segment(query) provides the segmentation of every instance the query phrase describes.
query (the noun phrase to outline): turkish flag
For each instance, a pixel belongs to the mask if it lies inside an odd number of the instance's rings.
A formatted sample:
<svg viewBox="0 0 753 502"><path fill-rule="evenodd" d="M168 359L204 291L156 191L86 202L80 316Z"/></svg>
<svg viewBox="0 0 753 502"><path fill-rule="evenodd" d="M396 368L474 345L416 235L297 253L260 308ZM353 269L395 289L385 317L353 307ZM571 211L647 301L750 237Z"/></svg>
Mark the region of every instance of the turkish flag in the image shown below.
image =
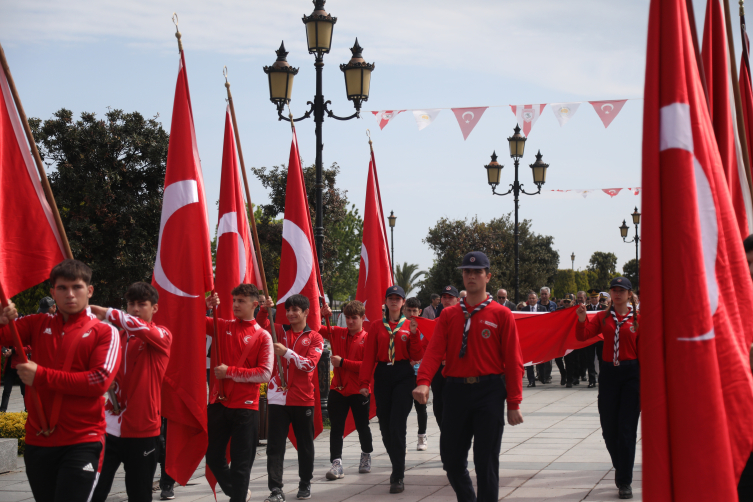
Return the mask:
<svg viewBox="0 0 753 502"><path fill-rule="evenodd" d="M589 101L604 125L605 129L609 126L621 110L627 100L607 100L605 101Z"/></svg>
<svg viewBox="0 0 753 502"><path fill-rule="evenodd" d="M473 107L471 108L452 108L452 110L455 115L464 138L465 141L479 121L482 116L489 107Z"/></svg>
<svg viewBox="0 0 753 502"><path fill-rule="evenodd" d="M0 67L0 91L2 95L0 102L0 213L2 220L0 227L0 279L4 293L9 298L47 279L52 268L65 258L65 253L52 210L44 194L37 169L31 155L4 70Z"/></svg>
<svg viewBox="0 0 753 502"><path fill-rule="evenodd" d="M278 312L285 311L284 304L286 299L295 294L301 294L307 297L310 303L310 311L307 319L308 327L317 332L321 326L321 318L319 301L322 296L319 273L309 207L295 130L293 131L286 186L285 207L283 226L283 242L280 263L280 273L278 283ZM323 431L323 425L320 402L319 386L315 381L314 388L314 438ZM297 445L291 425L288 436L292 443Z"/></svg>
<svg viewBox="0 0 753 502"><path fill-rule="evenodd" d="M186 485L206 452L207 440L206 403L206 382L205 293L213 289L211 249L204 185L195 134L184 56L181 50L179 71L176 86L170 134L157 254L152 283L159 291L159 309L153 321L168 328L173 334L174 339L162 389L162 416L167 418L169 431L166 452L166 472L182 485Z"/></svg>
<svg viewBox="0 0 753 502"><path fill-rule="evenodd" d="M700 79L684 0L652 0L650 5L643 119L643 214L641 271L642 285L640 339L643 470L643 490L645 501L702 500L736 500L738 480L753 447L753 382L748 354L753 335L753 288L740 239L740 233ZM669 290L679 292L682 306L668 309L664 298Z"/></svg>
<svg viewBox="0 0 753 502"><path fill-rule="evenodd" d="M753 220L751 197L747 181L737 127L736 114L728 61L729 56L724 16L720 0L708 0L703 37L703 49L702 56L706 79L709 99L708 103L715 136L742 239L750 235L749 220Z"/></svg>
<svg viewBox="0 0 753 502"><path fill-rule="evenodd" d="M607 189L602 189L603 192L607 194L612 198L617 195L618 195L622 188L611 188Z"/></svg>

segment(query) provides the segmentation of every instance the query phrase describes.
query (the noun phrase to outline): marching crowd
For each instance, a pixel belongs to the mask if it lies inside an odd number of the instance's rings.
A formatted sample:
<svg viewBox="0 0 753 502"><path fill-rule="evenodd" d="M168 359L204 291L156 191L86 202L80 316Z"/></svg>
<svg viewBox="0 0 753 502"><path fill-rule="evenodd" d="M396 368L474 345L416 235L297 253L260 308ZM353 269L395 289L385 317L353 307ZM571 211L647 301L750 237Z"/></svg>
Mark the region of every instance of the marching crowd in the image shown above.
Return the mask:
<svg viewBox="0 0 753 502"><path fill-rule="evenodd" d="M413 406L419 415L418 450L426 450L427 401L432 390L433 413L441 431L439 448L443 467L459 501L498 500L500 446L505 423L514 426L524 422L521 414L523 362L512 309L548 313L558 308L547 287L528 295L528 304L518 308L508 300L506 290L498 290L496 300L486 291L491 278L489 259L481 252L470 252L460 264L465 291L449 285L424 309L398 285L386 289L384 319L372 321L365 330L365 307L360 301L349 302L343 309L346 327L322 327L318 332L308 327L309 298L292 294L284 301L284 323L274 323L275 342L270 334L273 302L248 283L232 289L233 319L206 318L206 334L211 337L211 377L207 408L208 442L205 462L222 490L233 502L250 501L249 479L255 458L258 437L260 384L267 384L269 427L267 447L268 502L284 502L282 469L290 427L297 447L299 481L296 499L310 499L314 465L314 420L318 396L317 365L329 339L335 376L327 402L331 421L329 480L343 479L342 449L346 420L350 410L362 449L358 471L363 474L370 472L373 443L368 417L373 395L381 436L392 466L389 493L404 491L407 419ZM152 481L168 433L161 417L161 386L170 356L173 334L151 321L159 306L158 293L151 285L137 281L125 291L126 311L90 305L92 269L77 260L63 260L50 273L51 301L58 310L20 317L11 302L0 314L0 344L6 347L24 346L34 360L10 363L26 388L25 401L28 410L25 465L33 495L37 501L105 501L117 469L124 464L127 495L132 502L152 500ZM596 386L595 356L599 358L599 408L605 442L617 472L615 479L621 498L630 498L639 411L639 370L636 351L638 331L637 299L627 278L615 278L608 293L583 292L563 298L561 308L577 304L577 339L583 341L602 334L605 341L573 352L557 361L565 386L577 385L588 371L589 387ZM552 381L550 362L526 369L530 387ZM161 499L174 499L172 484L163 467ZM467 459L472 443L477 484L476 492L467 469ZM418 316L435 320L433 334L420 332ZM215 294L206 298L206 309L216 309L220 298ZM324 303L322 316L331 316L331 308ZM587 316L588 310L605 312Z"/></svg>

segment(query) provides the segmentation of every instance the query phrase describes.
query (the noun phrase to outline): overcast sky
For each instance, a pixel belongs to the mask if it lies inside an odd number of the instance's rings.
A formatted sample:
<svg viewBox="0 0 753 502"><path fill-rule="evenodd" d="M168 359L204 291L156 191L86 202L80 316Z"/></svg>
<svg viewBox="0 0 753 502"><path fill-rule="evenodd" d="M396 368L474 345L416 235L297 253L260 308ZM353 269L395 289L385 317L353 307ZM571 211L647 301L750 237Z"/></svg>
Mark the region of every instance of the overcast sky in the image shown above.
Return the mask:
<svg viewBox="0 0 753 502"><path fill-rule="evenodd" d="M548 106L530 133L519 176L529 190L534 188L529 167L539 149L550 166L544 189L592 189L641 186L641 135L648 0L540 0L394 1L330 0L325 7L336 18L331 53L325 57L324 95L337 115L351 115L354 107L346 100L340 64L347 62L356 35L368 61L376 63L367 110L491 106L465 142L451 110L443 110L432 125L419 132L411 112L402 113L381 132L372 114L347 122L324 120L324 165L337 162L342 170L338 182L359 209L363 208L369 155L366 128L372 132L385 212L395 211L395 261L415 263L427 270L435 257L422 241L439 217L489 219L513 211L512 197L493 197L483 168L493 150L503 153L516 122L508 104L548 103L631 98L607 130L589 103L583 103L571 121L561 128ZM109 107L155 116L169 129L179 59L171 16L178 11L211 222L216 225L226 94L221 69L227 64L247 167L286 164L290 145L290 125L277 121L262 66L273 64L281 39L289 51L288 62L301 69L294 83L292 110L300 116L315 93L313 57L307 53L301 16L313 10L308 1L262 2L257 0L185 1L30 1L0 0L0 38L28 116L47 119L60 108L104 114ZM634 246L621 242L618 227L641 200L624 192L613 198L597 193L583 198L521 197L520 219L532 219L534 232L553 236L561 268L570 267L570 254L575 252L575 269L584 269L593 251L615 252L619 269L636 254ZM303 162L314 163L316 146L312 119L297 124ZM250 176L251 196L256 204L268 200L257 178ZM513 182L512 160L501 154L503 186ZM695 0L697 22L702 26L706 2Z"/></svg>

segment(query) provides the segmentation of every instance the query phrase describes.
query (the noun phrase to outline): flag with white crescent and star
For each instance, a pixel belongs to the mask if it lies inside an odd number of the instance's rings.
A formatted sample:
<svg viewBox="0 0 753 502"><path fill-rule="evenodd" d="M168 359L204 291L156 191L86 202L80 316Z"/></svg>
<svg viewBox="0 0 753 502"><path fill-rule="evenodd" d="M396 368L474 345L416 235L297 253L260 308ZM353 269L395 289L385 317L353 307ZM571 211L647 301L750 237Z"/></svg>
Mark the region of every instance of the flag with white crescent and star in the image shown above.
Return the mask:
<svg viewBox="0 0 753 502"><path fill-rule="evenodd" d="M182 50L174 98L157 253L152 283L159 293L159 310L154 317L154 322L169 329L174 338L170 359L163 382L161 413L168 421L170 432L167 439L166 460L166 472L182 485L186 484L206 453L207 442L206 395L206 382L205 293L213 289L213 276L208 219L202 172L196 139L184 55Z"/></svg>
<svg viewBox="0 0 753 502"><path fill-rule="evenodd" d="M608 100L604 101L588 101L592 106L606 128L610 127L609 126L619 113L623 107L627 100Z"/></svg>
<svg viewBox="0 0 753 502"><path fill-rule="evenodd" d="M748 353L753 337L753 290L738 227L697 64L685 0L652 0L650 4L644 101L642 159L641 306L639 355L643 461L643 493L645 501L716 500L737 500L737 483L753 448L753 384ZM666 308L666 292L670 289L686 300L679 309Z"/></svg>
<svg viewBox="0 0 753 502"><path fill-rule="evenodd" d="M321 320L319 299L322 295L320 288L320 281L310 213L295 130L293 134L287 176L285 198L285 209L282 234L283 240L280 260L277 305L284 305L286 299L295 294L302 294L310 300L310 311L307 319L309 327L316 332L321 328Z"/></svg>
<svg viewBox="0 0 753 502"><path fill-rule="evenodd" d="M470 108L451 108L458 122L465 141L477 124L488 107L472 107Z"/></svg>

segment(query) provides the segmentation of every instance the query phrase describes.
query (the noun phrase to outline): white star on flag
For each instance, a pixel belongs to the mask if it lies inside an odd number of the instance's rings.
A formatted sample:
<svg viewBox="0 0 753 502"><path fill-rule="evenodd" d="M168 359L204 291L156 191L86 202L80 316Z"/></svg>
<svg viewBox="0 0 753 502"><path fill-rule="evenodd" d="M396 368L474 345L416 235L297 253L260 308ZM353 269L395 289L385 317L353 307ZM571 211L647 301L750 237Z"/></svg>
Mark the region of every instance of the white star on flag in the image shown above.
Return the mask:
<svg viewBox="0 0 753 502"><path fill-rule="evenodd" d="M417 123L419 131L427 127L435 120L439 113L440 113L441 109L429 109L425 110L413 110L413 114Z"/></svg>
<svg viewBox="0 0 753 502"><path fill-rule="evenodd" d="M552 109L555 116L559 122L560 126L564 126L569 120L576 112L581 102L573 102L571 103L554 103L550 104L551 109Z"/></svg>

